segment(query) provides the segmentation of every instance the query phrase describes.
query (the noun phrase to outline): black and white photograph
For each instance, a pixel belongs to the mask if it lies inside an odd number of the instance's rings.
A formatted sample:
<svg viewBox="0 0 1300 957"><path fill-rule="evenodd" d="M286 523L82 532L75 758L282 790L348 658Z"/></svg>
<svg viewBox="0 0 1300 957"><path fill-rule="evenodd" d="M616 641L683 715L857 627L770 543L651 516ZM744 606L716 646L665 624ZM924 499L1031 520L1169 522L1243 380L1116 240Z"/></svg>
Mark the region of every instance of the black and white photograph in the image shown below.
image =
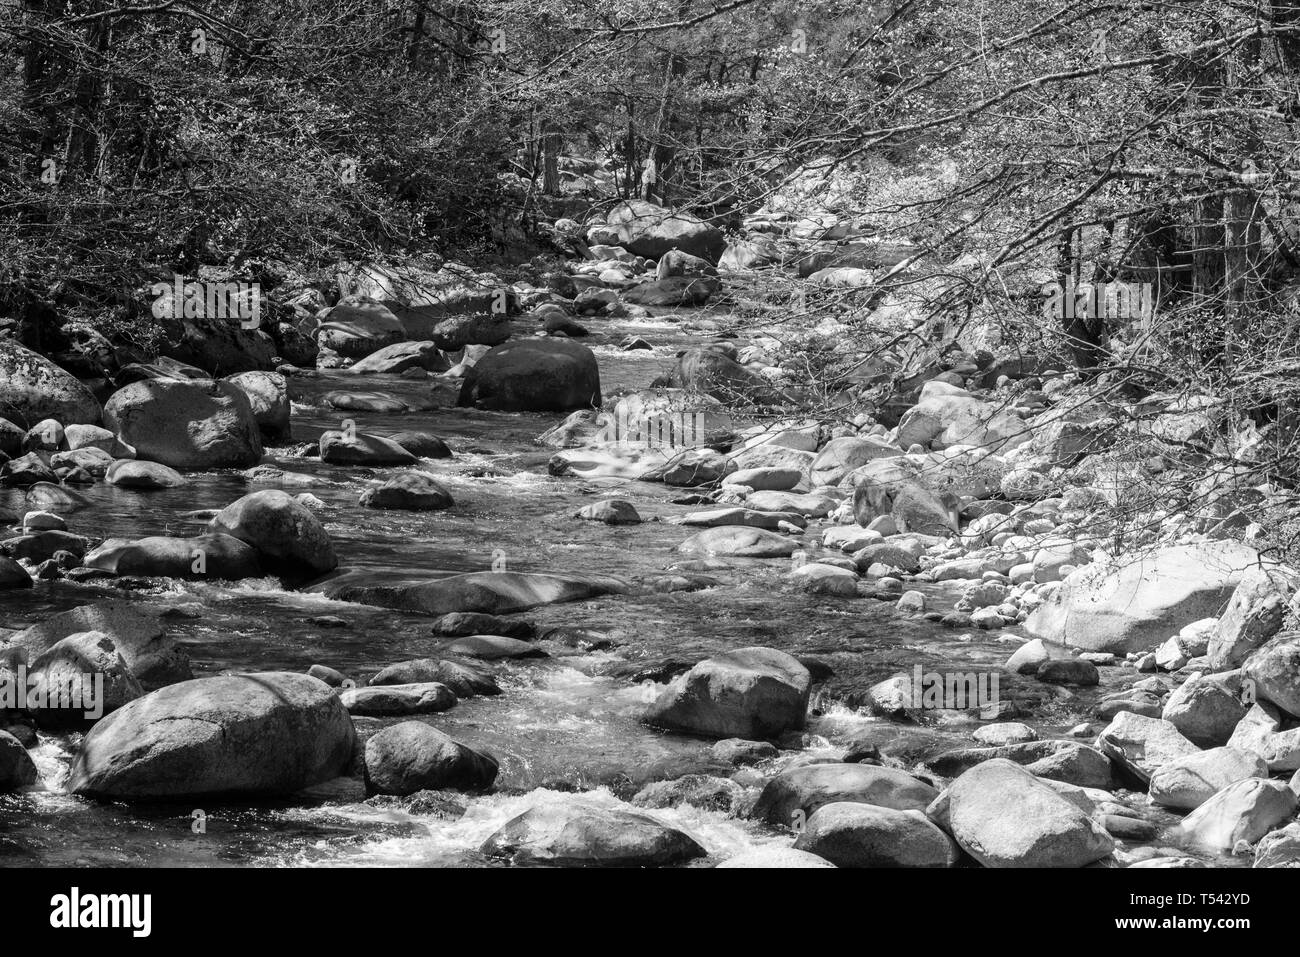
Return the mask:
<svg viewBox="0 0 1300 957"><path fill-rule="evenodd" d="M1002 908L1001 886L1041 895L1036 870L1107 870L1059 888L1103 930L1188 929L1225 943L1286 913L1258 896L1300 865L1300 0L22 0L0 0L0 865L18 887L49 883L25 923L142 938L167 908L147 893L113 895L115 876L158 897L202 878L250 897L329 871L331 894L378 894L424 868L562 896L561 871L594 873L611 894L640 870L667 914L687 913L707 869L890 869L895 876L801 878L800 887L925 888Z"/></svg>

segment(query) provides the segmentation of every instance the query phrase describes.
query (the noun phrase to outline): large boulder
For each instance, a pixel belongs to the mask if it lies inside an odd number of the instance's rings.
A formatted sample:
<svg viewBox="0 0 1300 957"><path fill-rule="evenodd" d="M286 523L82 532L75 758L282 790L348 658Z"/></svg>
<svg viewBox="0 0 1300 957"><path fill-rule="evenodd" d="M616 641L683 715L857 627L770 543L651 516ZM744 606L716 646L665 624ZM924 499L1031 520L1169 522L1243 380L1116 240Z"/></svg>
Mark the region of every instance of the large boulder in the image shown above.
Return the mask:
<svg viewBox="0 0 1300 957"><path fill-rule="evenodd" d="M243 391L232 383L207 380L199 381L149 380L132 383L114 393L104 407L104 423L116 432L122 441L135 448L137 458L159 462L177 469L242 468L257 464L263 453L260 431L251 404Z"/></svg>
<svg viewBox="0 0 1300 957"><path fill-rule="evenodd" d="M598 407L601 402L600 376L595 356L587 347L567 340L550 338L543 340L522 340L503 344L488 351L466 375L458 401L459 405L502 411L563 412L581 408Z"/></svg>
<svg viewBox="0 0 1300 957"><path fill-rule="evenodd" d="M706 855L706 850L687 834L663 824L647 815L568 801L538 805L509 821L486 840L481 849L488 857L508 859L517 864L538 864L560 866L650 867L678 863Z"/></svg>
<svg viewBox="0 0 1300 957"><path fill-rule="evenodd" d="M66 786L71 793L108 800L159 800L241 795L263 796L288 794L347 773L358 745L351 719L334 691L321 681L303 674L272 672L211 677L174 684L136 699L99 722L83 740Z"/></svg>
<svg viewBox="0 0 1300 957"><path fill-rule="evenodd" d="M924 810L940 793L929 784L899 769L859 763L825 763L801 766L783 771L765 785L752 812L753 817L771 824L798 828L821 807L838 802L853 802L901 810Z"/></svg>
<svg viewBox="0 0 1300 957"><path fill-rule="evenodd" d="M1110 856L1115 844L1109 834L1074 802L1015 763L1005 759L994 759L977 765L958 777L928 808L927 815L955 839L962 849L984 866L994 868L1025 867L1077 868Z"/></svg>
<svg viewBox="0 0 1300 957"><path fill-rule="evenodd" d="M264 565L273 570L283 569L290 574L304 572L320 574L330 571L338 565L331 540L320 521L308 508L286 492L274 488L247 494L220 511L209 523L210 531L232 536L256 549Z"/></svg>
<svg viewBox="0 0 1300 957"><path fill-rule="evenodd" d="M723 231L687 213L671 211L648 202L634 199L623 202L613 208L606 218L608 228L613 234L613 241L636 255L658 260L671 249L678 249L715 265L719 261L725 246Z"/></svg>
<svg viewBox="0 0 1300 957"><path fill-rule="evenodd" d="M1263 559L1254 549L1237 543L1222 541L1166 547L1113 564L1093 563L1070 574L1030 616L1023 627L1030 636L1089 651L1121 653L1152 650L1189 624L1216 615L1223 604L1227 602L1249 569L1259 566Z"/></svg>
<svg viewBox="0 0 1300 957"><path fill-rule="evenodd" d="M290 438L290 422L291 408L285 376L277 372L249 371L228 377L225 381L229 382L245 394L251 406L254 418L264 439L273 443L287 442Z"/></svg>
<svg viewBox="0 0 1300 957"><path fill-rule="evenodd" d="M66 426L72 424L99 424L102 412L100 405L90 390L69 373L35 352L10 339L0 339L0 415L25 428L49 417Z"/></svg>
<svg viewBox="0 0 1300 957"><path fill-rule="evenodd" d="M410 721L388 727L367 739L364 751L364 766L367 788L371 793L405 795L424 789L486 790L492 786L498 772L498 762L489 755L481 754L454 740L445 734L422 722Z"/></svg>
<svg viewBox="0 0 1300 957"><path fill-rule="evenodd" d="M7 647L20 648L30 662L67 636L87 632L103 633L111 638L118 652L146 691L192 678L189 656L183 645L167 635L165 625L143 605L138 606L126 601L114 600L79 606L51 616L9 637L7 646L0 645L0 656Z"/></svg>
<svg viewBox="0 0 1300 957"><path fill-rule="evenodd" d="M822 806L809 817L793 848L816 854L843 868L903 867L910 868L945 868L955 866L960 855L958 847L948 835L917 810L904 811L853 802L839 802Z"/></svg>
<svg viewBox="0 0 1300 957"><path fill-rule="evenodd" d="M684 733L719 738L735 737L759 740L778 737L787 731L800 729L804 725L811 684L810 673L795 658L783 652L764 647L751 647L732 650L700 662L684 675L674 680L652 705L643 719L647 724Z"/></svg>
<svg viewBox="0 0 1300 957"><path fill-rule="evenodd" d="M381 303L363 298L348 297L325 313L317 330L317 342L320 348L331 350L342 356L361 359L387 346L406 339L406 332L399 318Z"/></svg>

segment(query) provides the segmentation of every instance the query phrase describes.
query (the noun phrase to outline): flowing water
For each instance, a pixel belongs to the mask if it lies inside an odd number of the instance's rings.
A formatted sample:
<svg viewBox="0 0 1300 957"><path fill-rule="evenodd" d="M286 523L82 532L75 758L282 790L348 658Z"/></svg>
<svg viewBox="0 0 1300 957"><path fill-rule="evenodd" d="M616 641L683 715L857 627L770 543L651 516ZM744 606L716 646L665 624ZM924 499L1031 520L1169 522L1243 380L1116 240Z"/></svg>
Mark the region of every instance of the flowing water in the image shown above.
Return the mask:
<svg viewBox="0 0 1300 957"><path fill-rule="evenodd" d="M655 685L612 675L629 662L701 657L733 646L764 645L819 659L836 672L820 689L803 751L831 756L847 735L875 720L849 706L870 684L901 670L958 663L970 670L997 667L1014 647L983 631L964 637L927 622L896 617L889 603L809 595L788 584L789 561L740 561L715 574L722 585L693 592L616 596L537 609L524 615L542 627L568 625L603 632L614 647L589 653L547 642L550 658L495 665L503 695L462 700L450 711L418 718L501 760L496 794L467 799L468 811L455 821L415 808L366 804L362 793L324 789L312 798L258 805L103 805L70 796L61 789L77 737L43 735L36 753L41 789L0 798L0 865L487 865L476 849L494 829L536 802L569 799L569 792L586 790L588 800L620 807L642 783L696 771L730 774L710 758L708 742L655 732L636 721ZM356 377L330 372L294 380L294 442L311 442L349 417L366 432L426 431L445 439L456 458L421 464L438 475L457 502L450 510L428 513L368 510L356 505L361 490L398 470L339 467L269 449L275 465L323 480L307 490L326 503L319 512L344 567L400 577L487 570L502 559L511 571L594 573L632 578L660 572L677 558L673 549L691 530L657 520L692 511L670 501L685 491L648 483L549 476L545 465L553 451L532 441L560 417L443 408L392 416L337 412L319 398L332 389L385 391L416 404L429 397L430 383L393 376ZM244 670L303 669L322 662L360 681L388 664L435 653L429 618L282 590L269 579L228 584L169 582L131 590L132 598L167 610L170 631L187 644L197 676ZM205 518L186 513L219 508L253 489L239 473L196 474L180 489L139 493L98 484L83 491L93 505L68 516L70 530L93 537L199 533ZM676 349L699 340L671 321L592 321L604 391L644 387L671 364ZM789 843L789 834L721 813L686 807L653 813L690 833L711 852L705 865L766 842ZM125 594L119 589L52 581L25 594L5 593L1 625L14 630L76 605ZM612 495L633 501L646 523L617 527L573 520L581 505ZM1085 720L1094 696L1063 694L1032 721L1045 737ZM958 585L924 585L934 606L947 611ZM656 343L655 351L623 352L615 343L631 332ZM355 719L362 737L398 719ZM23 512L21 491L0 492L0 506ZM313 618L342 617L347 627L324 627ZM819 549L816 528L807 533L810 555Z"/></svg>

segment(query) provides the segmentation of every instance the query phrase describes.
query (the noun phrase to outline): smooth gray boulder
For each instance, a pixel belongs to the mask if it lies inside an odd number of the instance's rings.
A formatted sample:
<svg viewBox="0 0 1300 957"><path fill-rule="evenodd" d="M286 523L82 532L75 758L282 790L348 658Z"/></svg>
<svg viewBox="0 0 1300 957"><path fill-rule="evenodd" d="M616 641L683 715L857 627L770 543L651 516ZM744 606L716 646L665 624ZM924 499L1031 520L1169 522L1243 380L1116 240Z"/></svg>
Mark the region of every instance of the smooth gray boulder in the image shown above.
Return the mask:
<svg viewBox="0 0 1300 957"><path fill-rule="evenodd" d="M1217 614L1250 569L1259 567L1264 560L1254 549L1228 540L1209 543L1166 547L1154 552L1144 552L1117 565L1093 563L1070 574L1028 618L1023 627L1028 636L1089 651L1123 653L1153 650L1188 624Z"/></svg>
<svg viewBox="0 0 1300 957"><path fill-rule="evenodd" d="M648 867L675 864L706 855L706 850L690 836L647 815L574 802L540 804L510 820L484 842L480 850L489 857L507 859L517 864L536 864L558 866Z"/></svg>
<svg viewBox="0 0 1300 957"><path fill-rule="evenodd" d="M447 735L424 723L412 721L389 726L366 740L364 751L364 777L370 793L408 795L424 789L444 789L480 791L489 789L495 780L499 765L495 758L478 752L454 740Z"/></svg>
<svg viewBox="0 0 1300 957"><path fill-rule="evenodd" d="M134 700L99 722L83 740L66 786L71 793L107 800L195 799L199 797L284 795L346 774L358 745L352 721L334 691L325 684L304 674L270 672L209 677L171 685Z"/></svg>
<svg viewBox="0 0 1300 957"><path fill-rule="evenodd" d="M1242 666L1243 676L1253 682L1253 690L1256 698L1269 702L1292 715L1300 716L1300 632L1289 631L1279 634L1251 653Z"/></svg>
<svg viewBox="0 0 1300 957"><path fill-rule="evenodd" d="M176 469L245 468L259 463L263 453L261 437L251 404L244 392L230 382L212 381L143 380L129 384L113 394L104 407L104 422L125 443L134 448L138 459L158 462Z"/></svg>
<svg viewBox="0 0 1300 957"><path fill-rule="evenodd" d="M114 600L79 606L51 616L8 638L8 647L17 647L30 662L67 636L85 632L96 632L108 635L127 665L146 691L193 678L189 656L185 646L167 634L165 625L151 613L148 605L119 600Z"/></svg>
<svg viewBox="0 0 1300 957"><path fill-rule="evenodd" d="M1250 778L1226 786L1195 809L1174 828L1177 838L1193 846L1222 853L1232 853L1242 841L1247 845L1255 844L1270 831L1295 815L1298 801L1297 796L1284 782L1262 778Z"/></svg>
<svg viewBox="0 0 1300 957"><path fill-rule="evenodd" d="M1079 868L1110 856L1115 842L1102 826L1070 800L1011 761L996 758L978 765L958 777L927 809L927 815L983 866L994 868L1027 867Z"/></svg>
<svg viewBox="0 0 1300 957"><path fill-rule="evenodd" d="M843 868L945 868L955 866L960 856L960 850L952 839L918 810L901 810L851 802L825 804L810 816L796 840L794 848L816 854Z"/></svg>
<svg viewBox="0 0 1300 957"><path fill-rule="evenodd" d="M1163 765L1152 775L1149 790L1150 799L1154 804L1177 809L1192 810L1204 803L1216 793L1231 784L1256 777L1268 777L1268 765L1255 754L1231 747L1218 747L1176 759Z"/></svg>
<svg viewBox="0 0 1300 957"><path fill-rule="evenodd" d="M99 424L102 410L99 403L88 389L72 375L49 360L11 339L0 339L0 413L24 428L50 417L65 426L73 424Z"/></svg>
<svg viewBox="0 0 1300 957"><path fill-rule="evenodd" d="M757 740L778 737L788 731L800 729L804 726L812 679L806 668L790 655L770 648L750 647L732 650L702 661L671 683L650 707L642 720L649 725L679 732L722 739L736 737Z"/></svg>
<svg viewBox="0 0 1300 957"><path fill-rule="evenodd" d="M1128 771L1144 785L1149 783L1152 775L1164 765L1180 758L1199 753L1201 749L1182 735L1170 722L1125 711L1117 713L1110 724L1100 732L1096 741L1096 747L1114 762Z"/></svg>
<svg viewBox="0 0 1300 957"><path fill-rule="evenodd" d="M327 572L335 568L337 561L331 540L320 521L313 512L291 495L278 489L267 489L245 495L221 510L208 524L213 533L223 533L246 543L256 550L263 564L271 569L316 574Z"/></svg>
<svg viewBox="0 0 1300 957"><path fill-rule="evenodd" d="M938 795L938 790L923 781L899 769L866 764L824 763L797 767L783 771L765 785L752 812L754 818L776 825L798 828L821 806L838 802L854 802L904 810L924 810Z"/></svg>

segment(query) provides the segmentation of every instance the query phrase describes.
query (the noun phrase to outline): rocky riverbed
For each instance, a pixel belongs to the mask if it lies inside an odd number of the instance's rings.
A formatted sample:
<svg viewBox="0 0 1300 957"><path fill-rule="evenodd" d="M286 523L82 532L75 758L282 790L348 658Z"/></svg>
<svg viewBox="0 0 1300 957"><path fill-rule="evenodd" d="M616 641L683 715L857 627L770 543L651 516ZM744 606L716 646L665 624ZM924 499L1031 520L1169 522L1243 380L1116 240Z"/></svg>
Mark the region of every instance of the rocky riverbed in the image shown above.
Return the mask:
<svg viewBox="0 0 1300 957"><path fill-rule="evenodd" d="M3 447L0 673L9 688L34 677L48 693L98 675L102 716L40 698L0 702L0 863L759 866L1294 866L1300 859L1300 641L1291 630L1297 576L1259 551L1234 499L1210 495L1198 516L1123 509L1146 468L1166 473L1179 463L1120 453L1214 427L1209 411L1181 399L1135 407L1083 394L1075 377L949 350L931 371L892 396L894 414L843 419L772 412L793 382L762 319L682 306L690 258L661 250L654 291L531 303L501 344L410 341L384 331L380 304L334 305L315 323L322 361L217 379L173 359L141 364L100 398L37 354L3 345L12 419L0 424ZM680 415L704 435L694 448L645 446L607 430ZM612 290L647 264L612 253L600 287Z"/></svg>

